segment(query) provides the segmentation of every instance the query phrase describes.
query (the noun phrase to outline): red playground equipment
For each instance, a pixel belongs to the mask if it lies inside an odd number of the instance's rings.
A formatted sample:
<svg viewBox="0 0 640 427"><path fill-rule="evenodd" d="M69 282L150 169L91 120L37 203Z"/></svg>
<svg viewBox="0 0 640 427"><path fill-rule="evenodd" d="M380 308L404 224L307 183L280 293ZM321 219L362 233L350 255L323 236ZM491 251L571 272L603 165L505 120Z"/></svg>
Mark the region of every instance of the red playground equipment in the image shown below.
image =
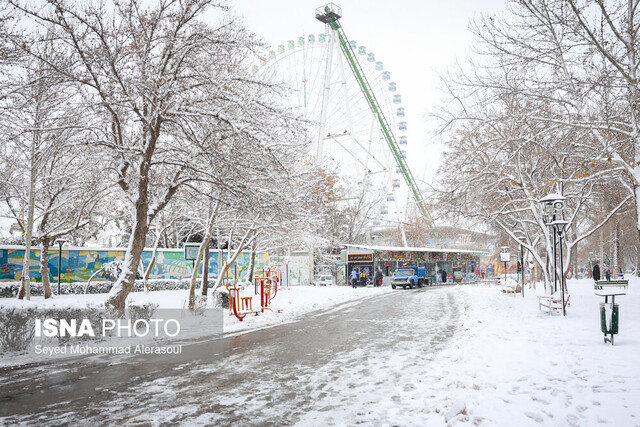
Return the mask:
<svg viewBox="0 0 640 427"><path fill-rule="evenodd" d="M229 305L230 315L235 315L241 322L247 314L253 313L257 315L266 309L272 310L269 306L272 300L276 295L278 291L278 286L282 284L283 272L277 267L258 269L254 277L254 289L255 295L260 295L261 309L254 311L252 308L252 303L253 297L241 297L239 283L237 275L237 264L234 262L234 269L233 278L230 277L229 265L227 266L223 280L228 291L229 295Z"/></svg>
<svg viewBox="0 0 640 427"><path fill-rule="evenodd" d="M261 302L261 313L266 309L273 310L268 306L271 304L271 300L275 297L278 291L278 287L282 282L282 271L276 267L271 268L265 267L265 268L256 272L257 273L254 277L254 291L256 295L260 294Z"/></svg>
<svg viewBox="0 0 640 427"><path fill-rule="evenodd" d="M224 282L229 294L229 305L230 315L235 315L241 322L247 314L255 312L252 309L252 297L240 297L240 289L237 278L237 264L234 262L234 276L232 280L229 276L229 265L225 270Z"/></svg>

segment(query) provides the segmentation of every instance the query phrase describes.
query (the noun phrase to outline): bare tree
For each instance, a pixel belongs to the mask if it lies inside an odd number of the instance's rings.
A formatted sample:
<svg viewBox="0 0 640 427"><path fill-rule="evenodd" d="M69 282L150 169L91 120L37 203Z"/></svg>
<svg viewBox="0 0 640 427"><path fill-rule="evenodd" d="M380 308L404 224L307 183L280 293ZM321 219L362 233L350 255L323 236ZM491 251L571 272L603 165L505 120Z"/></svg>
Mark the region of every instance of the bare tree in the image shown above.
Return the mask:
<svg viewBox="0 0 640 427"><path fill-rule="evenodd" d="M579 241L584 240L630 202L638 203L637 152L637 82L634 78L637 67L636 49L638 25L637 1L624 2L537 0L511 1L510 13L503 18L486 16L471 26L480 42L479 55L467 72L452 72L444 82L451 99L440 115L449 138L451 151L446 162L450 171L444 179L443 201L453 201L447 205L450 211L495 224L513 237L513 230L518 229L527 235L529 248L534 254L539 249L537 261L543 266L550 257L550 235L542 220L535 200L551 192L559 192L569 197L568 208L565 213L571 231L566 236L566 256L569 261ZM611 192L622 195L615 204L608 205L598 203Z"/></svg>
<svg viewBox="0 0 640 427"><path fill-rule="evenodd" d="M115 2L108 7L94 2L81 6L60 0L49 1L45 8L35 8L20 0L9 0L10 4L39 26L47 26L57 42L55 48L64 53L64 60L49 64L60 76L79 85L88 112L100 126L96 128L95 139L111 163L111 174L132 211L132 232L122 273L112 288L108 304L122 310L133 282L150 225L183 185L198 180L216 181L219 176L208 169L210 163L198 161L204 154L217 151L216 143L232 135L244 135L243 139L264 140L273 136L263 130L281 119L273 101L274 89L254 80L248 73L247 58L258 45L253 36L231 17L225 15L216 26L203 23L205 11L213 8L222 13L224 8L213 0L163 1L149 7L134 0ZM40 43L35 38L25 52L42 59Z"/></svg>

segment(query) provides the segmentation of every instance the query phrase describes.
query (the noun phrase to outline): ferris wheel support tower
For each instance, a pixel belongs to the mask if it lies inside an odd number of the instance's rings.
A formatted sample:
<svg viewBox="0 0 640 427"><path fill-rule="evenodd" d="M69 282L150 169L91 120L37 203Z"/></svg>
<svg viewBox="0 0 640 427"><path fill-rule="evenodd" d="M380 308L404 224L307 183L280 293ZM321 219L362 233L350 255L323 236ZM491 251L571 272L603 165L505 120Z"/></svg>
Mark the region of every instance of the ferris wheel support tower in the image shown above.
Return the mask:
<svg viewBox="0 0 640 427"><path fill-rule="evenodd" d="M365 74L356 57L355 53L350 45L342 27L340 26L339 21L341 17L341 8L332 3L326 5L316 9L315 14L316 19L328 25L335 36L331 38L337 40L351 70L368 104L377 120L385 140L396 163L423 217L428 221L429 225L433 228L433 222L407 163L401 152L397 141L385 117L382 109L370 85L365 76Z"/></svg>

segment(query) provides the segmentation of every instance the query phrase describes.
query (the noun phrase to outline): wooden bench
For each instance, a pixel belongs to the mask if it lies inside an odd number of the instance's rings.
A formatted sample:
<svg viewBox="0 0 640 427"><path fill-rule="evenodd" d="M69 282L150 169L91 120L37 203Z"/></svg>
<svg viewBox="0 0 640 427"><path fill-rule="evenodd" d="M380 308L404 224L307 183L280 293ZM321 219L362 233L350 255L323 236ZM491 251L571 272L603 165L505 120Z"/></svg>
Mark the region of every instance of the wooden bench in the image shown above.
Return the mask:
<svg viewBox="0 0 640 427"><path fill-rule="evenodd" d="M539 305L539 310L542 311L544 307L550 315L555 311L562 312L562 301L561 297L556 296L552 295L538 295ZM570 306L570 295L566 294L565 297L565 302L564 307Z"/></svg>
<svg viewBox="0 0 640 427"><path fill-rule="evenodd" d="M594 290L602 290L608 288L628 288L628 280L618 279L620 280L599 280L594 282Z"/></svg>

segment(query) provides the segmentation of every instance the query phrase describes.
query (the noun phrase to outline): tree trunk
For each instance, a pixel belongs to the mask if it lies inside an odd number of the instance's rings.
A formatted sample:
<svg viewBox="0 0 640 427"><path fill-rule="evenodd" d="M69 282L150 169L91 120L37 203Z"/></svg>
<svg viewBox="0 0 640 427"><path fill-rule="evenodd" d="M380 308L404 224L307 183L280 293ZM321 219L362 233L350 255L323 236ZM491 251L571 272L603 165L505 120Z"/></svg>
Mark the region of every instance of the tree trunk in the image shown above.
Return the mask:
<svg viewBox="0 0 640 427"><path fill-rule="evenodd" d="M208 279L209 257L210 251L209 249L209 245L207 245L205 249L204 259L203 266L202 292L202 295L206 297L207 296L208 286Z"/></svg>
<svg viewBox="0 0 640 427"><path fill-rule="evenodd" d="M136 211L136 219L128 245L123 266L123 270L109 293L109 297L105 305L113 307L120 312L124 311L126 300L130 292L133 287L139 262L144 249L148 227L147 221L148 203L147 188L140 188L138 200L135 205Z"/></svg>
<svg viewBox="0 0 640 427"><path fill-rule="evenodd" d="M145 273L144 280L144 285L145 293L149 292L150 288L148 284L148 280L150 275L150 273L155 263L156 259L156 255L155 250Z"/></svg>
<svg viewBox="0 0 640 427"><path fill-rule="evenodd" d="M197 272L203 259L205 258L205 251L207 262L208 262L208 254L210 242L213 235L213 230L215 225L221 202L218 200L215 207L208 220L208 226L203 241L200 246L194 268L194 273L192 276L189 295L189 309L192 310L195 308L195 289L197 277ZM208 271L208 265L207 263L206 268ZM205 291L202 295L206 295ZM203 285L203 291L204 289L204 283Z"/></svg>
<svg viewBox="0 0 640 427"><path fill-rule="evenodd" d="M256 252L254 248L251 253L250 263L249 270L249 274L248 279L250 283L253 283L254 270L255 266Z"/></svg>
<svg viewBox="0 0 640 427"><path fill-rule="evenodd" d="M600 230L599 235L599 260L601 276L603 279L605 270L604 265L604 228L606 227L602 226ZM640 233L639 236L640 238Z"/></svg>
<svg viewBox="0 0 640 427"><path fill-rule="evenodd" d="M612 267L611 275L612 273L612 278L616 278L618 274L619 270L619 264L620 260L619 256L620 250L620 232L619 217L616 215L615 225L613 226L614 230L613 242Z"/></svg>
<svg viewBox="0 0 640 427"><path fill-rule="evenodd" d="M30 287L30 266L31 242L33 234L35 201L37 170L37 161L38 149L40 138L40 134L38 130L40 122L40 104L36 102L35 120L32 141L30 163L30 175L29 194L28 213L25 237L25 254L23 262L23 267L21 281L21 286L18 298L21 299L25 298L29 301L31 296Z"/></svg>
<svg viewBox="0 0 640 427"><path fill-rule="evenodd" d="M551 271L553 267L552 265L551 256L548 251L547 251L545 259L546 263L545 269L545 273ZM545 280L545 293L549 295L553 293L553 283L554 282ZM549 287L551 287L551 291L549 291Z"/></svg>
<svg viewBox="0 0 640 427"><path fill-rule="evenodd" d="M42 277L42 281L44 292L44 298L46 299L50 298L52 293L51 290L49 278L49 268L48 264L49 260L49 254L48 249L50 244L50 240L47 236L43 236L42 239L41 249L40 264L40 272ZM62 272L58 272L59 276Z"/></svg>
<svg viewBox="0 0 640 427"><path fill-rule="evenodd" d="M571 262L572 268L572 277L577 278L578 273L579 269L578 260L578 246L579 242L576 242L572 250L570 264ZM575 241L577 240L577 232L575 224L572 228L572 240Z"/></svg>

